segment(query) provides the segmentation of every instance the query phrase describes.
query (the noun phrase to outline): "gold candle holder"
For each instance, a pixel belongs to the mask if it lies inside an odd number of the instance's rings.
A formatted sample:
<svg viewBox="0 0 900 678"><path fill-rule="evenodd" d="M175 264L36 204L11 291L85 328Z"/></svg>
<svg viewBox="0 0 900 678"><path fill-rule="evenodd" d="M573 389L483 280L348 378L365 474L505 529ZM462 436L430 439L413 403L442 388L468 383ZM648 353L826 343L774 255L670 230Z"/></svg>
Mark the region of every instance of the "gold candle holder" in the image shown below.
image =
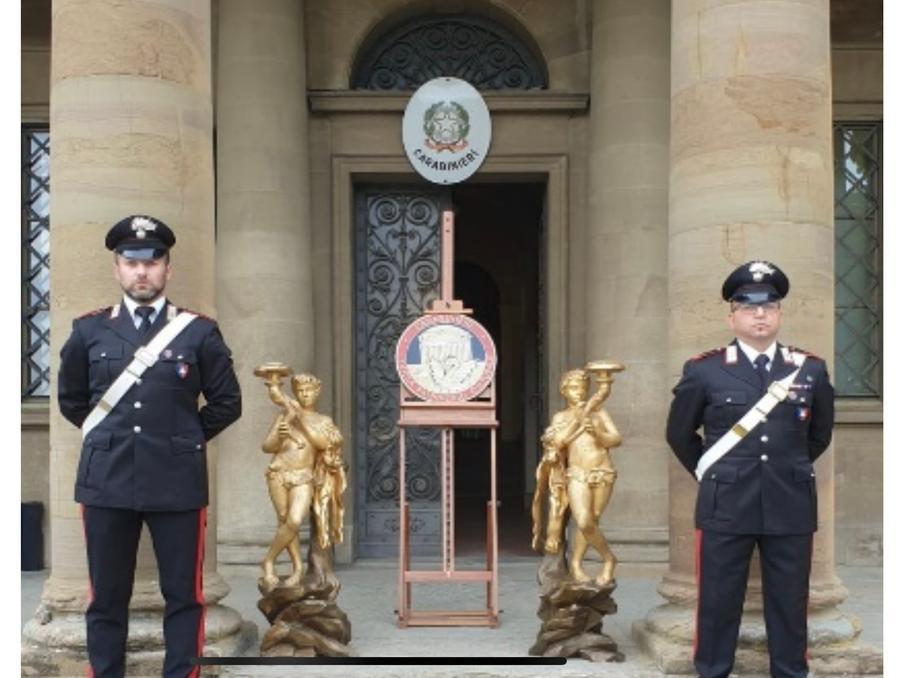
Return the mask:
<svg viewBox="0 0 900 678"><path fill-rule="evenodd" d="M583 369L595 376L598 385L606 383L611 384L614 380L613 374L622 371L626 369L624 365L618 362L607 359L590 361Z"/></svg>
<svg viewBox="0 0 900 678"><path fill-rule="evenodd" d="M268 382L280 383L281 380L292 375L294 371L287 365L280 362L269 362L258 366L253 371L254 375L259 377Z"/></svg>

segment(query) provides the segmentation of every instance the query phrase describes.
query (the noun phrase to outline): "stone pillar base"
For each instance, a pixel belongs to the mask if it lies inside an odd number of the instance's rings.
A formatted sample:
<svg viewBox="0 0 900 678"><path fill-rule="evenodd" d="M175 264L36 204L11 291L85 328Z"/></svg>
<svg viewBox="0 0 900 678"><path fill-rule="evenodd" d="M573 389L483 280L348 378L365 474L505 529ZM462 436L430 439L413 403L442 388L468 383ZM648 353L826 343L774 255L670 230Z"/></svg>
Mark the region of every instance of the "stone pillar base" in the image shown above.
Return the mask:
<svg viewBox="0 0 900 678"><path fill-rule="evenodd" d="M879 675L883 673L883 654L879 648L858 641L860 623L856 617L833 609L811 612L809 619L809 654L810 668L817 675ZM644 619L634 623L632 634L639 646L652 657L664 675L695 675L692 659L695 621L695 608L670 602L651 610ZM769 668L764 621L761 612L745 611L740 629L735 664L735 673L768 675Z"/></svg>
<svg viewBox="0 0 900 678"><path fill-rule="evenodd" d="M51 612L45 606L24 626L22 643L21 664L23 676L73 676L84 675L88 664L86 652L86 627L83 613L73 612ZM160 676L163 664L164 648L162 624L163 620L162 611L133 611L130 615L126 665L129 676ZM258 632L256 625L243 620L238 612L227 606L216 604L207 607L204 655L214 657L241 655L257 643Z"/></svg>

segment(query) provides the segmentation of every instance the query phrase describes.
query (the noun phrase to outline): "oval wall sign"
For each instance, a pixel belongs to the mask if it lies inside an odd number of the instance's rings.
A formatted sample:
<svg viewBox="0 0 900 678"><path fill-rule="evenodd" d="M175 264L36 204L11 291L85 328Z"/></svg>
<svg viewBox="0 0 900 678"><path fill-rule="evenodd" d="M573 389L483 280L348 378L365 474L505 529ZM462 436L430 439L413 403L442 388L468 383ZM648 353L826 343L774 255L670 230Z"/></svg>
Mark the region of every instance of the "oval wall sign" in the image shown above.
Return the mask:
<svg viewBox="0 0 900 678"><path fill-rule="evenodd" d="M474 174L486 158L491 140L491 119L486 103L478 91L466 81L451 77L440 77L426 82L412 95L405 110L402 129L403 143L406 154L415 171L432 183L451 184L461 182Z"/></svg>

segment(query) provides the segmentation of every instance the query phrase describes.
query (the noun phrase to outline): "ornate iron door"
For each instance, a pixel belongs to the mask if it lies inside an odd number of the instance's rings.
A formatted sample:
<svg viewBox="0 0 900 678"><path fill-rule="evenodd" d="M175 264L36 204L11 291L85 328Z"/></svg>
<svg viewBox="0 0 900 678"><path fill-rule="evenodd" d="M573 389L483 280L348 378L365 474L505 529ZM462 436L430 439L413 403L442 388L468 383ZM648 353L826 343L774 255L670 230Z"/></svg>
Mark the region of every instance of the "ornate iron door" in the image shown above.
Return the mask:
<svg viewBox="0 0 900 678"><path fill-rule="evenodd" d="M397 554L399 535L398 494L398 450L399 384L394 361L395 344L405 327L419 316L440 293L440 211L451 203L448 189L393 186L389 187L359 186L356 191L355 276L356 301L355 318L355 421L356 487L359 553L363 557L391 557ZM437 553L440 545L440 432L432 429L411 429L407 435L407 495L411 501L410 536L413 555Z"/></svg>

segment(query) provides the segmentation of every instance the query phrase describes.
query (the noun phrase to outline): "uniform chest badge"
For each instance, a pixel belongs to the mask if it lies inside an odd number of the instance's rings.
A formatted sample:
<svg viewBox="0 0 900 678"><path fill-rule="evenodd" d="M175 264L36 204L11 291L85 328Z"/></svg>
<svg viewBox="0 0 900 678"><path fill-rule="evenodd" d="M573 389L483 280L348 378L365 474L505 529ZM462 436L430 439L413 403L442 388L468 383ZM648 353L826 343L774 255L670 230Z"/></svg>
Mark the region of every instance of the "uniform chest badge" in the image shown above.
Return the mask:
<svg viewBox="0 0 900 678"><path fill-rule="evenodd" d="M182 379L186 379L189 374L189 365L183 362L179 362L176 367L176 372L178 376Z"/></svg>
<svg viewBox="0 0 900 678"><path fill-rule="evenodd" d="M810 411L808 407L796 407L796 417L798 421L804 422L808 420L809 416L809 411Z"/></svg>

